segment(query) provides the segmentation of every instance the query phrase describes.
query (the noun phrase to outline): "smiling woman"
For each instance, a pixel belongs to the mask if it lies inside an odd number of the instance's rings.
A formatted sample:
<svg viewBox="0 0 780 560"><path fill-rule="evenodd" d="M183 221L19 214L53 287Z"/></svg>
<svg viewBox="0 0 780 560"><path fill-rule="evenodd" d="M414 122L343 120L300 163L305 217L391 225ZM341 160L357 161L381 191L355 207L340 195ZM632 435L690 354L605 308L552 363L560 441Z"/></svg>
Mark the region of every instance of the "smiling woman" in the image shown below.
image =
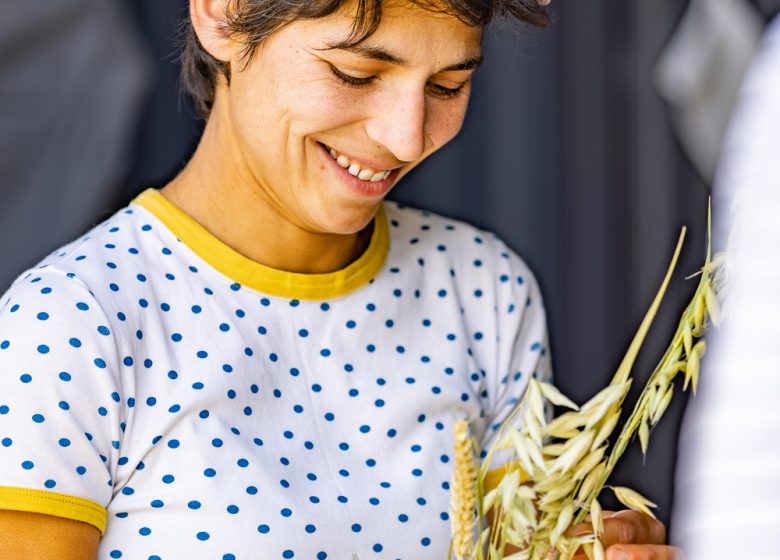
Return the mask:
<svg viewBox="0 0 780 560"><path fill-rule="evenodd" d="M191 0L186 32L185 82L208 119L200 146L178 177L160 190L150 189L90 233L57 251L14 282L0 306L0 442L0 511L0 551L0 557L93 559L264 558L445 558L449 541L449 489L452 425L467 417L483 449L489 447L497 426L510 416L530 377L550 378L545 318L539 287L524 262L494 236L463 223L382 201L403 176L457 134L465 116L472 74L481 61L481 34L493 15L512 15L538 25L547 21L543 8L525 0L365 1Z"/></svg>

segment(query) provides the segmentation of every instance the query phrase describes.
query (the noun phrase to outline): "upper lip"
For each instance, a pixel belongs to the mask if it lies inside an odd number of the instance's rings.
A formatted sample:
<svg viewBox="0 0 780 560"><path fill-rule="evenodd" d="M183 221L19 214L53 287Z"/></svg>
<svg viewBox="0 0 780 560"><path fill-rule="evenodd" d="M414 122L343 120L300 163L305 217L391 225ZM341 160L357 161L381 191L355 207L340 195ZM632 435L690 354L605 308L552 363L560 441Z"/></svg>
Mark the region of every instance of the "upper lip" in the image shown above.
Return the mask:
<svg viewBox="0 0 780 560"><path fill-rule="evenodd" d="M392 164L381 163L354 156L349 153L338 148L321 142L321 144L327 150L333 149L337 154L346 156L352 163L356 163L363 169L368 168L377 172L392 171L403 166L396 163Z"/></svg>

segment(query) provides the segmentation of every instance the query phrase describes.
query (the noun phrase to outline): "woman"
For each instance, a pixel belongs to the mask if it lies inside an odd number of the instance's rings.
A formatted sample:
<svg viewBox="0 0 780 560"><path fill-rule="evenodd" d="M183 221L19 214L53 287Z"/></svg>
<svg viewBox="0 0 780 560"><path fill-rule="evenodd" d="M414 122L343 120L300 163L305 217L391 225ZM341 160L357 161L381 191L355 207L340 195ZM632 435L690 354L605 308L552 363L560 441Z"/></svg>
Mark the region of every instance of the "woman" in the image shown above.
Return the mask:
<svg viewBox="0 0 780 560"><path fill-rule="evenodd" d="M457 133L465 115L471 76L481 60L481 32L495 11L540 23L545 21L544 9L523 2L307 2L192 0L185 63L186 82L208 119L200 146L182 173L161 191L145 191L133 204L21 277L1 301L0 344L6 377L0 410L1 452L0 549L5 557L108 558L443 558L447 555L451 428L455 420L468 416L483 446L516 403L530 375L549 377L544 315L538 287L524 263L493 236L452 220L381 202L398 180ZM656 543L611 548L611 556L674 558L675 550L661 545L663 528L631 512L608 520L608 542Z"/></svg>

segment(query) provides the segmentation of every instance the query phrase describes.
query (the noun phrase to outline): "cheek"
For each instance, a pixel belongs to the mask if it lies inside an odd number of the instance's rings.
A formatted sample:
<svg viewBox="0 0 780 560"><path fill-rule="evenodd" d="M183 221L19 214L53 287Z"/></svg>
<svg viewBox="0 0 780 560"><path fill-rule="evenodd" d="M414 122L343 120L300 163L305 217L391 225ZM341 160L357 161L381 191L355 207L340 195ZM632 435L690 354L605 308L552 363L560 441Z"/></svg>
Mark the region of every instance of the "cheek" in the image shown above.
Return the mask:
<svg viewBox="0 0 780 560"><path fill-rule="evenodd" d="M432 141L434 150L439 148L454 138L458 133L462 127L465 117L468 100L465 96L463 99L453 100L441 102L434 102L430 108L427 122L426 131Z"/></svg>

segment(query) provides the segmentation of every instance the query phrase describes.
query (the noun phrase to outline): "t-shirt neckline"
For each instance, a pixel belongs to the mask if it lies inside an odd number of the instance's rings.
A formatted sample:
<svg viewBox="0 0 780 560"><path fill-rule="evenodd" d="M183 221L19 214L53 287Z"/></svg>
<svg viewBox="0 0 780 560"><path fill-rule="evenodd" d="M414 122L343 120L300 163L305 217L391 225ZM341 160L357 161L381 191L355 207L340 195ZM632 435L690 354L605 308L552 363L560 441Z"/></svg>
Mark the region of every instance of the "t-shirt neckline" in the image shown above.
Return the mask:
<svg viewBox="0 0 780 560"><path fill-rule="evenodd" d="M233 249L218 239L156 189L149 188L136 197L132 202L144 208L155 216L181 241L208 264L237 283L267 295L291 299L320 300L337 298L348 294L368 284L383 268L389 249L389 235L387 219L382 205L374 220L374 227L369 245L359 258L344 268L330 273L314 274L295 273L269 267L252 260Z"/></svg>

